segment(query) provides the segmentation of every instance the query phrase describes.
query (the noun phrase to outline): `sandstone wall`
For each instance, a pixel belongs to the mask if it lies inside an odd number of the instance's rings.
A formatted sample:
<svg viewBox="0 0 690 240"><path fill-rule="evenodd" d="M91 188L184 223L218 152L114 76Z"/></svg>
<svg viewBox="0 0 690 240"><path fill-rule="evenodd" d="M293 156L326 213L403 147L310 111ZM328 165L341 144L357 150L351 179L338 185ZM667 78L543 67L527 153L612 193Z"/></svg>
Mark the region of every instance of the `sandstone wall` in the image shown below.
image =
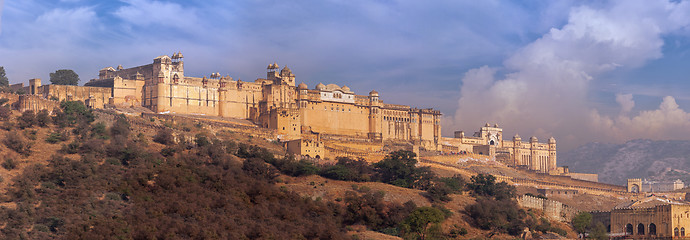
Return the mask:
<svg viewBox="0 0 690 240"><path fill-rule="evenodd" d="M45 99L40 96L36 95L28 95L20 95L15 105L15 109L21 112L31 110L35 112L35 113L41 110L46 110L51 111L55 108L59 108L60 105L58 101L51 100Z"/></svg>
<svg viewBox="0 0 690 240"><path fill-rule="evenodd" d="M556 221L567 222L571 220L580 211L557 201L528 196L525 195L517 198L518 203L521 207L528 208L538 209L542 210L548 219Z"/></svg>

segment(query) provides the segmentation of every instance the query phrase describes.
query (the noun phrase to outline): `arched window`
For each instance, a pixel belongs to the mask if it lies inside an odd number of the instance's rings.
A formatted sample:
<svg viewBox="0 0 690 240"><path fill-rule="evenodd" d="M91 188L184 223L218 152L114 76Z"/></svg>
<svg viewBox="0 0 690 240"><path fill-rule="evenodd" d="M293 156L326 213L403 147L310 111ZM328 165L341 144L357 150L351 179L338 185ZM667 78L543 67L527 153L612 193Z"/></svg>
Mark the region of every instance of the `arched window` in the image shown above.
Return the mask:
<svg viewBox="0 0 690 240"><path fill-rule="evenodd" d="M639 226L637 228L638 232L638 235L644 235L645 233L645 226L641 223L637 225Z"/></svg>
<svg viewBox="0 0 690 240"><path fill-rule="evenodd" d="M685 236L685 230L683 226L680 230L680 236Z"/></svg>
<svg viewBox="0 0 690 240"><path fill-rule="evenodd" d="M626 235L632 235L633 233L633 225L631 224L627 224L625 228L625 231Z"/></svg>
<svg viewBox="0 0 690 240"><path fill-rule="evenodd" d="M649 235L656 235L656 225L653 223L652 222L649 226Z"/></svg>
<svg viewBox="0 0 690 240"><path fill-rule="evenodd" d="M674 236L677 236L675 237L679 236L679 230L680 229L676 228L674 230Z"/></svg>

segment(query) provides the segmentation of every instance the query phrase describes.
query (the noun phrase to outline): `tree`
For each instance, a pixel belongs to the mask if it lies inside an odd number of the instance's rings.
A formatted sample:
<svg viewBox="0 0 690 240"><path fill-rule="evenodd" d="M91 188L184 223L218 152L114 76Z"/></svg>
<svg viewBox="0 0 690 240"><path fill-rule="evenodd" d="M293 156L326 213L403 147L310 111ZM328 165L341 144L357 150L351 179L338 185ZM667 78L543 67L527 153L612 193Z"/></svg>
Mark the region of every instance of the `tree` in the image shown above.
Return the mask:
<svg viewBox="0 0 690 240"><path fill-rule="evenodd" d="M382 182L387 183L401 187L410 188L414 187L425 190L431 185L430 181L434 178L434 174L427 168L417 168L416 166L417 160L415 159L416 155L414 152L401 150L393 152L388 155L382 160L374 164L374 166L379 178Z"/></svg>
<svg viewBox="0 0 690 240"><path fill-rule="evenodd" d="M60 69L62 70L58 70L54 73L50 73L50 81L52 84L59 85L78 85L79 80L80 80L78 75L72 70L68 69Z"/></svg>
<svg viewBox="0 0 690 240"><path fill-rule="evenodd" d="M602 240L609 239L608 235L606 231L606 228L603 223L599 222L597 222L592 230L590 235L589 237L593 239Z"/></svg>
<svg viewBox="0 0 690 240"><path fill-rule="evenodd" d="M587 231L590 227L592 220L592 216L590 213L586 212L581 212L574 217L572 221L573 226L575 231L581 234L583 234L587 232Z"/></svg>
<svg viewBox="0 0 690 240"><path fill-rule="evenodd" d="M9 85L9 80L6 76L6 72L5 71L4 66L0 66L0 87L8 87Z"/></svg>
<svg viewBox="0 0 690 240"><path fill-rule="evenodd" d="M436 208L432 207L420 207L411 212L402 224L402 228L407 232L416 234L418 237L418 239L424 240L440 232L440 224L445 218L445 214L440 210Z"/></svg>
<svg viewBox="0 0 690 240"><path fill-rule="evenodd" d="M504 182L496 183L496 178L491 175L478 174L478 175L471 177L471 183L467 184L468 189L472 190L475 195L480 196L490 196L496 198L497 200L508 199L513 198L515 194L515 187L511 186Z"/></svg>

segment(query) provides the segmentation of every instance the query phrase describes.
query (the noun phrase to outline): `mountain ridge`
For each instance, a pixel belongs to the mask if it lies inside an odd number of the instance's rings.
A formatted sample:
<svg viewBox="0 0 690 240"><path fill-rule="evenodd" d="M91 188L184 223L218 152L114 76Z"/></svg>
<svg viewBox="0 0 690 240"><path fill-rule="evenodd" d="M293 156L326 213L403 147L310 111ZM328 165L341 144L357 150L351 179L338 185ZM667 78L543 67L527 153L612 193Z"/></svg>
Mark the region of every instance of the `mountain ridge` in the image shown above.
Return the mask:
<svg viewBox="0 0 690 240"><path fill-rule="evenodd" d="M621 144L593 142L588 143L559 155L560 165L568 166L571 172L598 173L600 182L622 185L626 184L628 178L643 178L658 181L669 181L680 179L687 183L690 179L690 141L684 140L666 140L634 139Z"/></svg>

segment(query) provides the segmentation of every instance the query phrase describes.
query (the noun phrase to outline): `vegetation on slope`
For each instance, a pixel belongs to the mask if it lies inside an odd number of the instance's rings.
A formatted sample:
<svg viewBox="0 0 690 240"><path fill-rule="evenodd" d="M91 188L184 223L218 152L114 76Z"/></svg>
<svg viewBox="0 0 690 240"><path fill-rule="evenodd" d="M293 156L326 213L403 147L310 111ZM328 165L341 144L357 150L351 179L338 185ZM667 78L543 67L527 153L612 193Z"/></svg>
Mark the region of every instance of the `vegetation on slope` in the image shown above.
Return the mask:
<svg viewBox="0 0 690 240"><path fill-rule="evenodd" d="M332 165L317 165L307 160L297 160L289 156L278 157L268 149L228 139L219 139L210 134L196 134L192 140L183 136L176 136L169 128L163 128L150 140L140 135L134 136L126 116L118 116L108 129L103 122L94 122L94 114L80 102L65 102L49 116L46 110L38 113L26 112L13 120L9 118L1 125L9 131L3 142L7 148L16 152L16 157L6 159L1 166L6 169L15 169L19 155L31 157L33 144L39 141L63 146L44 164L35 164L27 167L15 178L3 201L14 203L16 207L0 207L0 239L93 239L108 238L131 239L241 239L269 238L276 239L346 239L346 225L364 225L373 230L410 239L438 239L458 237L468 233L466 229L457 227L444 233L440 225L452 213L441 204L451 200L450 195L469 191L479 200L464 210L478 227L500 233L519 234L520 226L553 231L546 220L537 218L518 209L514 201L514 189L504 183L495 183L494 177L479 175L468 183L460 176L438 178L429 168L417 167L414 153L407 151L393 152L379 163L370 164L360 159L340 158ZM384 201L385 193L361 188L346 193L343 199L330 202L305 197L275 186L281 181L280 173L291 176L320 175L326 178L356 182L377 181L425 191L425 196L437 205L430 207L419 207L411 201L402 204ZM48 127L45 139L37 139L35 127Z"/></svg>

